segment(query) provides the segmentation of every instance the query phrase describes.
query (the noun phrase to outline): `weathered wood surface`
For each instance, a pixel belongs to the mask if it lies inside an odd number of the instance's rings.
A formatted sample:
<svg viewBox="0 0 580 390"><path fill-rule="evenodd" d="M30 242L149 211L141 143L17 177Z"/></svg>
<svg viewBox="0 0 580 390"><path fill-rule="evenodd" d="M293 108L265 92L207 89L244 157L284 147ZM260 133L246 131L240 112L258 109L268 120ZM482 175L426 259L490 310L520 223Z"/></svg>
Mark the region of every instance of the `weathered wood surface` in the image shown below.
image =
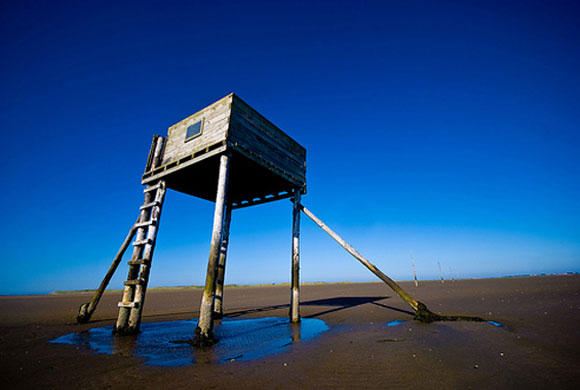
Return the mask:
<svg viewBox="0 0 580 390"><path fill-rule="evenodd" d="M129 270L122 297L119 307L119 314L113 331L117 334L134 334L139 332L141 319L153 252L155 245L163 202L166 191L165 183L161 181L143 190L145 192L144 203L147 207L140 207L141 213L135 226L137 231L133 244L134 248L129 266Z"/></svg>
<svg viewBox="0 0 580 390"><path fill-rule="evenodd" d="M233 95L229 95L175 124L168 129L167 142L162 162L162 164L167 164L198 151L202 150L216 143L226 140L230 114L230 109ZM201 135L190 140L186 141L186 135L187 127L201 120L203 121Z"/></svg>
<svg viewBox="0 0 580 390"><path fill-rule="evenodd" d="M120 263L124 254L129 246L135 234L137 229L136 225L141 217L139 217L136 223L131 228L114 259L109 269L95 294L89 303L81 305L77 319L77 323L87 323L91 318L103 294Z"/></svg>
<svg viewBox="0 0 580 390"><path fill-rule="evenodd" d="M134 329L138 331L140 326L147 288L152 262L153 253L156 243L156 239L159 227L159 223L166 190L165 184L161 181L161 186L157 191L155 201L159 204L151 210L150 220L155 222L148 227L147 234L147 239L149 243L145 244L142 255L143 262L140 266L139 275L139 282L135 287L135 291L134 302L138 305L131 309L128 323L129 329Z"/></svg>
<svg viewBox="0 0 580 390"><path fill-rule="evenodd" d="M163 155L164 155L165 144L165 140L162 136L157 136L155 144L155 148L153 153L153 157L151 161L151 164L150 169L153 170L162 164Z"/></svg>
<svg viewBox="0 0 580 390"><path fill-rule="evenodd" d="M153 161L153 159L155 152L157 144L157 139L161 136L157 135L154 135L153 138L152 143L148 157L145 169L145 173L150 171Z"/></svg>
<svg viewBox="0 0 580 390"><path fill-rule="evenodd" d="M200 317L195 332L195 344L202 346L214 343L213 334L213 312L216 282L216 271L220 253L220 247L222 243L223 231L226 205L227 199L226 199L228 183L230 156L225 154L220 157L220 165L213 226L211 243L205 285L200 308Z"/></svg>
<svg viewBox="0 0 580 390"><path fill-rule="evenodd" d="M291 283L291 294L290 317L291 322L294 323L300 322L300 292L299 288L300 266L300 206L301 196L300 191L297 190L294 195L293 200L293 217L292 240L292 260Z"/></svg>
<svg viewBox="0 0 580 390"><path fill-rule="evenodd" d="M125 286L123 292L121 302L125 305L119 305L119 312L116 324L113 332L121 334L127 330L129 317L131 308L129 304L133 302L134 294L134 289L130 286ZM140 266L136 264L130 264L128 273L127 280L132 280L138 278L139 268ZM138 223L148 221L149 219L151 208L140 208L141 211ZM142 259L143 248L142 246L134 246L131 260ZM135 241L143 241L146 236L146 228L137 228L137 231ZM149 191L145 193L144 200L144 204L151 203L154 197L154 192Z"/></svg>
<svg viewBox="0 0 580 390"><path fill-rule="evenodd" d="M301 210L313 221L336 241L348 252L384 282L392 289L408 304L416 311L418 311L420 303L410 296L394 281L378 269L378 268L365 258L326 225L312 213L312 212L302 205L300 205Z"/></svg>
<svg viewBox="0 0 580 390"><path fill-rule="evenodd" d="M262 154L256 152L243 145L239 144L237 143L229 143L228 145L243 156L259 164L264 169L283 178L290 183L289 187L300 187L302 192L305 193L306 185L305 176L299 175L297 176L295 173L289 172L280 167L280 164L272 163L273 160L268 158ZM247 172L247 174L251 174L251 172Z"/></svg>
<svg viewBox="0 0 580 390"><path fill-rule="evenodd" d="M299 144L234 94L228 136L228 143L246 152L250 152L249 157L266 168L271 169L270 164L286 174L295 184L305 188L306 156L306 150Z"/></svg>
<svg viewBox="0 0 580 390"><path fill-rule="evenodd" d="M145 173L150 172L161 165L165 147L165 138L158 135L154 135L150 151L148 157L145 169Z"/></svg>
<svg viewBox="0 0 580 390"><path fill-rule="evenodd" d="M221 241L220 251L216 274L216 285L214 303L214 317L219 318L223 317L223 299L227 253L229 245L229 233L231 221L231 217L232 209L230 205L226 204L222 238Z"/></svg>
<svg viewBox="0 0 580 390"><path fill-rule="evenodd" d="M143 175L142 184L149 184L176 172L187 168L204 160L217 156L226 151L227 147L225 142L219 142L201 150L194 152L179 159L163 165Z"/></svg>
<svg viewBox="0 0 580 390"><path fill-rule="evenodd" d="M266 196L277 196L281 192L291 193L297 186L302 193L306 193L306 152L304 148L234 94L231 94L170 127L166 138L161 165L158 166L148 161L149 170L145 172L142 178L142 184L150 184L158 180L165 180L169 188L208 200L214 200L215 181L220 154L231 153L234 157L230 188L230 200L235 208L242 206L242 201L263 203L275 200ZM199 121L203 122L201 133L193 138L186 139L187 127ZM247 177L251 184L243 184Z"/></svg>

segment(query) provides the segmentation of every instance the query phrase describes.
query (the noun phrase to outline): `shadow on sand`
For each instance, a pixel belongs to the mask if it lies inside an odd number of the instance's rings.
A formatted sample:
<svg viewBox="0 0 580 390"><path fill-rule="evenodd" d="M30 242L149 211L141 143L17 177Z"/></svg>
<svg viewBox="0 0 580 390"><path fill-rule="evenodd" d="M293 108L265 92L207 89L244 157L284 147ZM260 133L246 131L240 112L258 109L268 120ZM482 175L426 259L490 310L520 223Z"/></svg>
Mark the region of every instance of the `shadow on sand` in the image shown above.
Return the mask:
<svg viewBox="0 0 580 390"><path fill-rule="evenodd" d="M306 301L300 303L301 306L310 306L331 307L331 308L312 314L303 316L303 318L316 318L328 314L366 304L371 304L383 308L412 316L416 314L411 311L398 308L380 303L378 301L389 299L389 296L356 296L354 297L342 297L328 298ZM233 311L226 311L223 317L230 318L234 318L250 314L259 313L265 313L277 310L285 309L289 310L290 304L280 304L260 307L247 308ZM157 318L161 319L179 316L194 318L198 316L199 311L175 311L166 313L154 314L145 314L144 318L150 319ZM109 317L91 320L90 323L101 323L116 320L116 317Z"/></svg>
<svg viewBox="0 0 580 390"><path fill-rule="evenodd" d="M401 309L380 303L377 302L379 301L391 298L387 296L378 296L364 297L359 296L355 297L341 297L320 299L316 300L304 301L299 304L302 306L312 306L331 307L331 308L312 314L303 316L303 318L316 318L328 314L340 311L369 303L386 309L395 311L413 316L415 314L410 311ZM225 313L225 317L232 318L257 313L263 313L276 310L289 309L290 305L288 304L280 304L255 308L251 308Z"/></svg>

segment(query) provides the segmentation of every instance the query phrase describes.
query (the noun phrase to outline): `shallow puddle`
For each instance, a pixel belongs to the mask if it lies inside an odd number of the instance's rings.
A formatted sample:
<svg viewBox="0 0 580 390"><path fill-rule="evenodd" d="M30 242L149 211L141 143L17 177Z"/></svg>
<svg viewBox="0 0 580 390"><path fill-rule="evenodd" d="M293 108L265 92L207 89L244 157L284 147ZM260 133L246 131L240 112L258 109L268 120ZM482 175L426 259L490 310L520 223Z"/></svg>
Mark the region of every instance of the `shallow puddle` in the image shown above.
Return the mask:
<svg viewBox="0 0 580 390"><path fill-rule="evenodd" d="M160 366L183 366L195 363L221 363L252 360L280 352L288 348L294 342L310 340L329 329L325 322L319 319L303 318L299 324L291 324L287 318L270 317L257 319L224 319L214 327L214 336L220 341L209 349L198 349L185 342L192 338L198 320L192 320L141 324L141 334L134 337L117 337L112 335L112 326L94 328L85 332L67 334L51 341L53 343L76 345L89 348L98 353L112 354L116 353L147 358L145 364Z"/></svg>
<svg viewBox="0 0 580 390"><path fill-rule="evenodd" d="M389 322L385 325L388 327L393 327L404 323L408 321L409 320L396 320ZM504 327L504 325L498 322L492 321L485 321L488 323L496 327Z"/></svg>
<svg viewBox="0 0 580 390"><path fill-rule="evenodd" d="M401 324L407 321L408 320L394 320L396 321L392 321L386 324L387 327L393 327Z"/></svg>

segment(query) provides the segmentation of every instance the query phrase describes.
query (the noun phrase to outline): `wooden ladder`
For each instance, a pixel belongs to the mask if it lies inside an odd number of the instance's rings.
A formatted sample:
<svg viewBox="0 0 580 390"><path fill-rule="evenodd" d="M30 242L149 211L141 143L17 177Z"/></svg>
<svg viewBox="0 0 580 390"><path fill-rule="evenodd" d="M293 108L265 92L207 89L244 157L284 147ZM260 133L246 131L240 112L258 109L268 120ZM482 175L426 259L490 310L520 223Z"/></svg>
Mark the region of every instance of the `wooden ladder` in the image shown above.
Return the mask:
<svg viewBox="0 0 580 390"><path fill-rule="evenodd" d="M135 334L139 332L143 306L150 272L152 258L157 236L159 221L166 191L166 183L161 180L156 183L146 187L144 191L145 195L143 204L140 208L140 216L134 227L137 236L132 244L134 248L129 265L129 270L121 302L118 303L119 313L114 330L114 334Z"/></svg>

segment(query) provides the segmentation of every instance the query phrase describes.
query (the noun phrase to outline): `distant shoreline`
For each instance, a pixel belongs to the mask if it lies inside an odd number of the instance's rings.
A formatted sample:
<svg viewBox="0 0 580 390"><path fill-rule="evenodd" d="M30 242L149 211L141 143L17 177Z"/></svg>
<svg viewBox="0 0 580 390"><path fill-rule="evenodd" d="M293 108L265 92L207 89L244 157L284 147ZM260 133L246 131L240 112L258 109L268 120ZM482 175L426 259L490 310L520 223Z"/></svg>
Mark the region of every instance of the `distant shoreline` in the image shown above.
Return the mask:
<svg viewBox="0 0 580 390"><path fill-rule="evenodd" d="M472 278L468 278L444 279L447 280L479 280L494 279L509 278L532 277L554 276L577 275L577 272L565 272L561 273L522 274L492 277ZM224 288L246 288L251 287L255 288L266 287L289 287L290 283L285 282L281 283L270 283L248 284L233 284L225 285ZM204 289L203 285L191 285L187 286L169 286L149 287L148 290L163 291L199 289ZM306 282L299 284L302 286L325 285L355 284L368 283L383 283L379 281L354 282L350 281L330 282L318 281L316 282ZM36 295L52 295L75 294L93 294L97 289L84 289L82 290L56 290L47 294L33 294ZM418 281L422 282L427 282L440 281L440 279L427 279ZM107 289L106 292L122 292L122 289ZM398 283L412 282L414 280L399 280Z"/></svg>
<svg viewBox="0 0 580 390"><path fill-rule="evenodd" d="M256 288L265 287L276 287L285 286L289 287L291 283L286 282L282 283L273 283L251 284L234 284L224 285L224 288L245 288L252 287ZM168 286L150 287L146 290L162 291L166 291L178 290L178 291L194 289L202 289L205 287L201 285L192 285L188 286ZM57 290L45 295L53 295L93 293L97 291L96 289L88 289L84 290ZM340 282L321 282L309 282L301 283L301 286L318 285L330 285L345 284L366 283L370 282L350 282L346 281ZM122 289L108 289L104 292L122 292Z"/></svg>
<svg viewBox="0 0 580 390"><path fill-rule="evenodd" d="M579 272L571 272L551 273L527 274L522 274L499 276L460 278L446 278L445 281L454 281L480 280L510 278L540 277L553 276L580 275ZM79 290L56 290L51 292L41 293L32 293L0 294L0 297L37 296L49 296L77 294L84 295L94 294L97 290L95 289L83 289ZM246 284L231 284L223 286L228 289L235 288L251 288L274 287L289 287L291 283L285 282L280 283L268 283ZM167 286L149 287L147 291L178 291L203 289L205 286L197 285L191 285L187 286ZM313 282L306 282L299 284L302 286L328 285L352 284L375 283L383 283L378 280L371 280L369 281L350 281L328 282L321 281ZM419 283L435 282L439 282L441 279L419 279ZM107 289L104 293L113 293L122 292L122 289ZM413 279L397 280L397 283L412 283Z"/></svg>

